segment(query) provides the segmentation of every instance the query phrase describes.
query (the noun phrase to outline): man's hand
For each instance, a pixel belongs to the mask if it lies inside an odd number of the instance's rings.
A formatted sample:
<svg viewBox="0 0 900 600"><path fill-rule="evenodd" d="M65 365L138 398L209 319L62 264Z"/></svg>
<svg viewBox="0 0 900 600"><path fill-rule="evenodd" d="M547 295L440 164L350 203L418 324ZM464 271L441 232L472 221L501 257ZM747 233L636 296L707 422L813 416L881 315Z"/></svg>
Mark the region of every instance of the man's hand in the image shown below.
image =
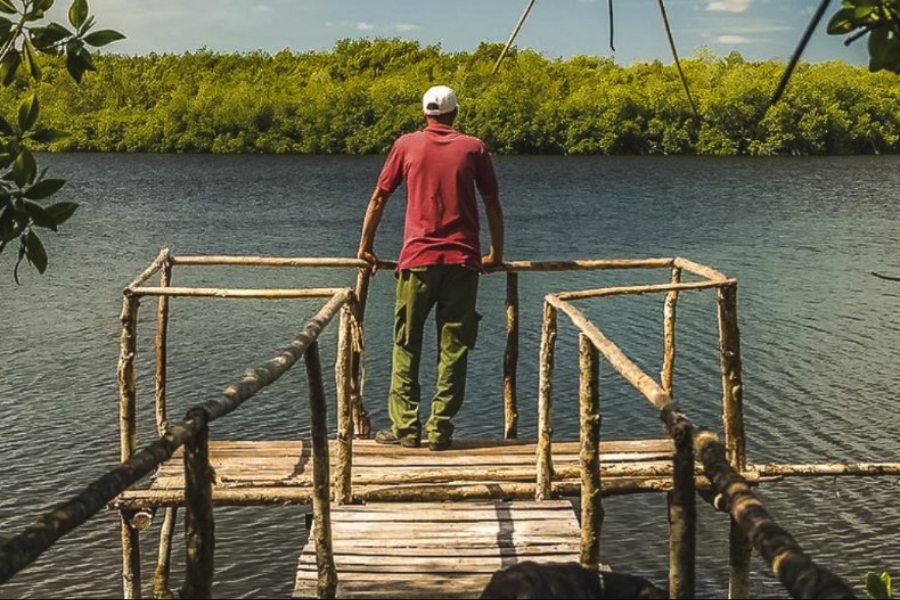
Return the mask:
<svg viewBox="0 0 900 600"><path fill-rule="evenodd" d="M497 270L503 265L503 261L502 256L499 256L493 253L491 253L482 257L482 267L485 272L492 272Z"/></svg>
<svg viewBox="0 0 900 600"><path fill-rule="evenodd" d="M357 256L359 260L365 261L374 274L377 269L378 262L378 258L372 250L366 249L360 249Z"/></svg>

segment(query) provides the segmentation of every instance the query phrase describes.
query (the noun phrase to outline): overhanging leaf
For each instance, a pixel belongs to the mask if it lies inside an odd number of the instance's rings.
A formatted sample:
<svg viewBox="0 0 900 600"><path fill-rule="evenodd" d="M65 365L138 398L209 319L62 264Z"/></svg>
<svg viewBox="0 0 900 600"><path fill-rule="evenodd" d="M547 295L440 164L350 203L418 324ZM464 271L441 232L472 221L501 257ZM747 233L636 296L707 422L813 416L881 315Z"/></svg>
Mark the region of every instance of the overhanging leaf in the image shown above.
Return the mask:
<svg viewBox="0 0 900 600"><path fill-rule="evenodd" d="M65 184L65 180L59 179L46 179L38 182L24 191L24 197L33 200L39 200L47 198L58 192Z"/></svg>
<svg viewBox="0 0 900 600"><path fill-rule="evenodd" d="M36 163L34 158L30 151L23 149L14 162L12 172L13 180L19 188L23 188L27 185L33 182L36 175L37 169Z"/></svg>
<svg viewBox="0 0 900 600"><path fill-rule="evenodd" d="M19 112L18 116L20 131L24 132L30 130L34 125L38 118L40 111L40 104L36 94L32 94L24 99L19 108Z"/></svg>
<svg viewBox="0 0 900 600"><path fill-rule="evenodd" d="M39 143L52 143L64 139L70 135L66 132L61 130L51 129L39 129L31 134L31 139Z"/></svg>
<svg viewBox="0 0 900 600"><path fill-rule="evenodd" d="M846 8L837 12L830 20L827 26L827 34L839 35L848 33L853 30L856 26L852 19L853 13L852 9L846 9Z"/></svg>
<svg viewBox="0 0 900 600"><path fill-rule="evenodd" d="M88 4L86 0L73 0L68 12L69 23L74 27L77 28L81 27L87 19L88 15Z"/></svg>
<svg viewBox="0 0 900 600"><path fill-rule="evenodd" d="M79 205L73 202L60 202L49 206L46 210L47 214L51 216L56 224L58 226L67 221L76 211Z"/></svg>
<svg viewBox="0 0 900 600"><path fill-rule="evenodd" d="M42 275L46 270L48 262L46 251L40 239L33 231L29 231L26 237L26 255L28 259L35 267Z"/></svg>
<svg viewBox="0 0 900 600"><path fill-rule="evenodd" d="M0 12L8 14L16 14L17 10L10 0L0 0Z"/></svg>
<svg viewBox="0 0 900 600"><path fill-rule="evenodd" d="M0 135L14 135L14 131L8 121L0 114Z"/></svg>
<svg viewBox="0 0 900 600"><path fill-rule="evenodd" d="M866 573L866 590L870 598L881 600L891 598L890 583L890 578L888 574L884 573L880 576L873 572Z"/></svg>
<svg viewBox="0 0 900 600"><path fill-rule="evenodd" d="M21 57L19 52L15 48L9 50L0 63L0 83L4 86L8 86L15 80L15 76L18 68L21 63Z"/></svg>
<svg viewBox="0 0 900 600"><path fill-rule="evenodd" d="M29 71L33 79L40 82L41 76L41 71L40 66L37 60L36 52L34 47L30 40L26 38L23 44L25 52L25 56Z"/></svg>
<svg viewBox="0 0 900 600"><path fill-rule="evenodd" d="M34 202L25 202L25 208L27 213L35 226L46 228L56 231L57 229L57 225L55 221L46 211L42 206Z"/></svg>
<svg viewBox="0 0 900 600"><path fill-rule="evenodd" d="M90 34L84 38L84 41L91 46L100 47L119 40L125 39L125 35L113 30L100 30Z"/></svg>

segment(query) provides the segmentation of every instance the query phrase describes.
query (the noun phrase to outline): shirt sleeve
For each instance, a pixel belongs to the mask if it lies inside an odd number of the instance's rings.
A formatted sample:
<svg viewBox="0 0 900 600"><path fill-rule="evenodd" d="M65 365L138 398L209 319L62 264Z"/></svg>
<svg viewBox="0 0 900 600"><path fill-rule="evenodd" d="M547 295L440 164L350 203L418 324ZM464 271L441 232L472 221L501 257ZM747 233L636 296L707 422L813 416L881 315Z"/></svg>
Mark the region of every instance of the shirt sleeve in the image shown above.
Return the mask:
<svg viewBox="0 0 900 600"><path fill-rule="evenodd" d="M404 153L399 139L393 146L387 157L376 186L383 191L390 194L394 192L402 183L404 174L403 161Z"/></svg>
<svg viewBox="0 0 900 600"><path fill-rule="evenodd" d="M486 146L482 144L479 159L479 163L475 179L477 187L482 196L491 195L495 195L499 193L499 186L493 164L491 156Z"/></svg>

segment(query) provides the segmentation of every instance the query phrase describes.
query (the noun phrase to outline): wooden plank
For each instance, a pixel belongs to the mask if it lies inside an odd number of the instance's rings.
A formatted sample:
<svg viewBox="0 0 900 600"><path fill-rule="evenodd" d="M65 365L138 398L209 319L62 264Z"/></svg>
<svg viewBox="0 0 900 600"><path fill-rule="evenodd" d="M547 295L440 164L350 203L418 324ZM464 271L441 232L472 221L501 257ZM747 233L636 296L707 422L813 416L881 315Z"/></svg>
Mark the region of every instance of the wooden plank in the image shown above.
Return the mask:
<svg viewBox="0 0 900 600"><path fill-rule="evenodd" d="M485 501L448 503L434 502L407 504L377 504L341 507L333 511L334 552L339 581L337 596L343 598L477 598L493 573L500 568L524 560L538 560L542 562L570 562L579 560L580 531L571 501L554 501L491 502ZM311 544L307 543L299 559L294 598L311 597L315 592L316 562Z"/></svg>

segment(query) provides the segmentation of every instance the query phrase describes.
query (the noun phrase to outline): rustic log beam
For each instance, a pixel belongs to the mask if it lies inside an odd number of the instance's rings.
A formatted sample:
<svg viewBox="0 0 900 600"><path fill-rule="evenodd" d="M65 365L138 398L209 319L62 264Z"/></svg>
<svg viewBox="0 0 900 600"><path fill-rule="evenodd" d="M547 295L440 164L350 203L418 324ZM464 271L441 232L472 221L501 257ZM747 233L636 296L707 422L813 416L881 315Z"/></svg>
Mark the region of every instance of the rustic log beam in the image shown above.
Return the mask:
<svg viewBox="0 0 900 600"><path fill-rule="evenodd" d="M338 580L333 552L331 519L330 514L330 468L327 423L327 403L322 378L322 372L317 341L313 342L306 351L304 358L309 385L310 410L312 430L313 458L313 492L312 496L314 528L312 532L315 542L318 574L317 591L317 598L335 598Z"/></svg>
<svg viewBox="0 0 900 600"><path fill-rule="evenodd" d="M729 513L747 536L754 547L794 598L855 598L854 594L847 584L834 574L817 564L805 554L795 539L772 518L744 478L734 471L727 457L725 448L718 440L714 432L700 431L695 434L695 449L715 490L721 494Z"/></svg>
<svg viewBox="0 0 900 600"><path fill-rule="evenodd" d="M170 600L175 597L171 589L170 581L171 563L172 543L177 521L177 507L167 507L161 528L157 562L153 583L154 597L158 600Z"/></svg>
<svg viewBox="0 0 900 600"><path fill-rule="evenodd" d="M679 294L679 290L670 290L667 295L664 304L664 347L663 366L660 380L662 389L672 398L673 392L674 365L676 350L675 330L677 309L677 302ZM677 284L681 283L682 269L674 266L671 271L671 284Z"/></svg>
<svg viewBox="0 0 900 600"><path fill-rule="evenodd" d="M555 349L557 333L557 311L550 303L545 302L544 308L540 354L539 378L538 421L538 435L536 475L537 488L535 494L535 500L547 500L551 498L551 484L553 476L552 453L552 391Z"/></svg>
<svg viewBox="0 0 900 600"><path fill-rule="evenodd" d="M147 268L140 274L126 287L126 291L141 285L167 264L171 262L172 257L168 248L163 248Z"/></svg>
<svg viewBox="0 0 900 600"><path fill-rule="evenodd" d="M518 274L510 271L507 275L506 296L506 347L504 357L504 439L517 439L518 431L517 386L517 369L519 354L519 307Z"/></svg>
<svg viewBox="0 0 900 600"><path fill-rule="evenodd" d="M580 435L581 447L579 459L581 474L581 542L580 563L586 568L596 570L600 563L600 549L602 525L604 517L601 490L600 438L601 418L599 407L599 361L597 351L588 337L581 333L579 337L580 353Z"/></svg>
<svg viewBox="0 0 900 600"><path fill-rule="evenodd" d="M135 511L122 510L120 514L120 521L122 556L122 573L123 599L141 599L141 561L139 532L131 523Z"/></svg>
<svg viewBox="0 0 900 600"><path fill-rule="evenodd" d="M172 264L199 266L245 266L278 267L323 268L368 268L369 266L367 262L354 258L326 258L304 257L282 257L209 255L207 256L181 256L173 257Z"/></svg>
<svg viewBox="0 0 900 600"><path fill-rule="evenodd" d="M156 357L155 366L155 391L154 400L157 430L159 435L164 434L167 424L167 400L166 396L167 384L167 345L169 306L170 300L168 296L163 295L158 298L157 319L157 326L155 342ZM167 259L162 268L160 280L160 287L167 287L171 286L172 270L172 263Z"/></svg>
<svg viewBox="0 0 900 600"><path fill-rule="evenodd" d="M497 270L502 271L515 271L519 272L534 271L568 271L601 270L646 269L660 269L669 268L674 265L675 258L657 258L655 259L586 259L555 261L512 261L503 263Z"/></svg>
<svg viewBox="0 0 900 600"><path fill-rule="evenodd" d="M723 398L723 418L725 437L725 445L730 463L738 473L746 469L746 456L743 411L743 392L739 329L737 319L737 289L735 284L718 289L717 296L720 354L720 364L722 376Z"/></svg>
<svg viewBox="0 0 900 600"><path fill-rule="evenodd" d="M718 281L723 282L728 279L723 273L709 267L681 257L674 258L674 266L682 269L696 275L712 281Z"/></svg>
<svg viewBox="0 0 900 600"><path fill-rule="evenodd" d="M670 598L695 598L696 526L696 493L694 469L693 427L687 417L673 404L661 410L661 417L675 443L675 454L673 458L673 490L668 493L668 499L670 534L670 555L669 584Z"/></svg>
<svg viewBox="0 0 900 600"><path fill-rule="evenodd" d="M364 366L365 354L365 339L364 332L365 314L371 275L370 269L361 267L358 271L355 295L353 329L353 344L351 358L351 396L352 414L355 437L362 439L368 439L371 435L371 421L364 404L364 388L365 370Z"/></svg>
<svg viewBox="0 0 900 600"><path fill-rule="evenodd" d="M568 315L572 321L583 333L589 337L594 345L603 355L613 368L660 410L665 407L673 401L658 384L644 372L632 361L611 341L579 310L569 303L561 300L553 294L549 294L546 298L547 303Z"/></svg>
<svg viewBox="0 0 900 600"><path fill-rule="evenodd" d="M339 505L349 503L352 496L352 486L351 482L352 468L352 454L353 430L350 371L352 335L351 310L349 305L345 305L342 311L338 337L338 349L335 371L337 402L337 464L335 472L334 489L335 502Z"/></svg>
<svg viewBox="0 0 900 600"><path fill-rule="evenodd" d="M203 409L191 409L186 419L199 424L199 431L185 442L184 456L185 476L185 547L186 555L185 580L181 592L181 597L187 599L212 599L212 587L214 571L215 527L212 498L212 489L214 473L209 460L209 441L208 418Z"/></svg>
<svg viewBox="0 0 900 600"><path fill-rule="evenodd" d="M230 413L263 388L274 382L290 369L318 337L322 331L349 300L353 293L348 289L344 289L335 294L307 323L302 331L284 351L261 367L247 372L241 382L230 385L218 399L205 402L200 405L207 413L211 422Z"/></svg>
<svg viewBox="0 0 900 600"><path fill-rule="evenodd" d="M122 325L120 340L120 351L117 369L117 376L119 392L120 424L120 461L126 461L134 451L137 445L136 408L136 371L135 366L137 342L137 316L139 305L139 298L127 292L123 296L122 312L120 318Z"/></svg>
<svg viewBox="0 0 900 600"><path fill-rule="evenodd" d="M837 463L833 464L776 464L754 465L748 466L748 470L758 472L760 476L768 477L781 476L804 477L827 476L885 476L900 475L900 463Z"/></svg>
<svg viewBox="0 0 900 600"><path fill-rule="evenodd" d="M161 296L195 298L230 298L271 300L328 298L343 292L342 288L276 289L244 289L176 287L139 287L130 291L138 297L149 296Z"/></svg>
<svg viewBox="0 0 900 600"><path fill-rule="evenodd" d="M582 299L628 295L640 295L644 294L686 291L696 291L717 288L736 282L734 280L727 280L723 282L715 281L707 281L676 283L655 284L601 288L567 292L557 293L556 296L561 300L568 301Z"/></svg>

